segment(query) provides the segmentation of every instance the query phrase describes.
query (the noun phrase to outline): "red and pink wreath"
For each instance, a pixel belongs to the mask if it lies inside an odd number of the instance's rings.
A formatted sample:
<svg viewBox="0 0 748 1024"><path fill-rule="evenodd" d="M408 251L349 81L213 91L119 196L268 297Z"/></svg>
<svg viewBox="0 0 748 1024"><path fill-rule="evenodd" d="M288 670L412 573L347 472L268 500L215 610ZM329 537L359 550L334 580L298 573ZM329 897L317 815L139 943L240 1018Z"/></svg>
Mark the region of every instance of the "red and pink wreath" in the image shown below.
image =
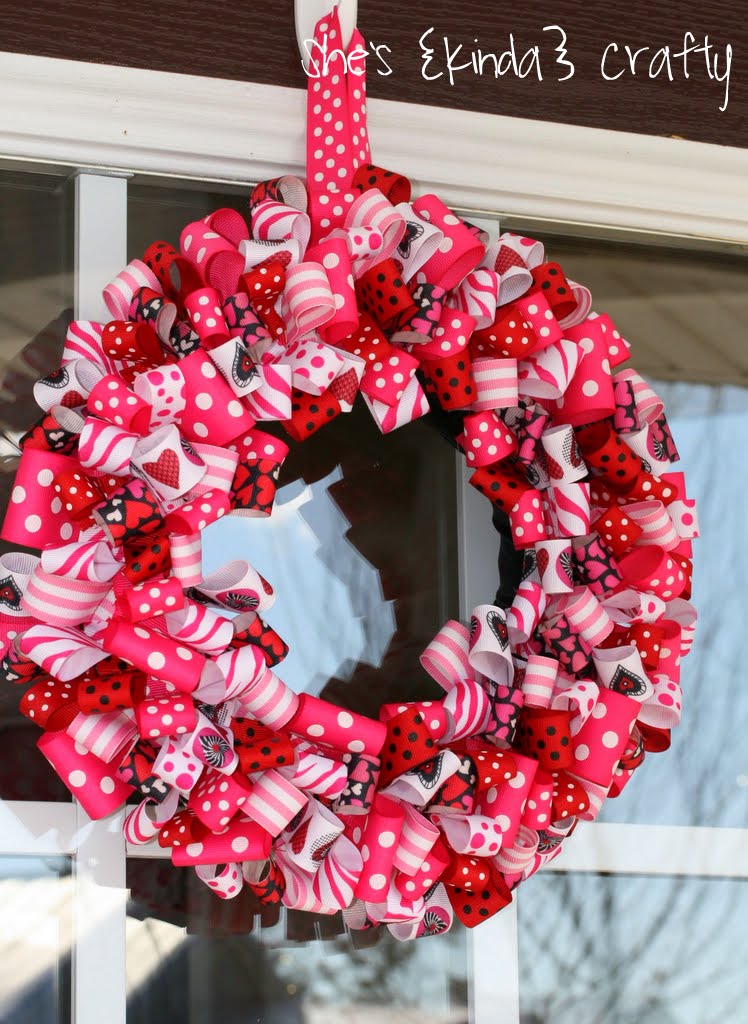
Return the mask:
<svg viewBox="0 0 748 1024"><path fill-rule="evenodd" d="M413 199L407 178L370 164L361 37L336 54L340 28L335 11L316 27L329 58L309 80L308 181L289 176L255 187L247 216L222 208L183 229L179 249L157 240L104 290L111 323L74 322L68 331L61 368L34 387L43 416L26 435L2 537L41 554L14 553L1 559L2 678L23 688L20 711L42 730L37 746L92 819L125 810L124 835L130 844L159 844L224 899L249 886L262 902L343 917L352 930L385 924L399 940L446 931L456 917L472 927L510 903L513 889L558 854L579 821L594 820L606 797L618 796L648 752L665 751L681 714L680 663L691 643L696 615L690 602L692 542L697 526L659 396L626 362L630 348L608 315L592 312L590 292L546 259L539 241L506 233L493 241L430 194ZM446 425L519 557L517 578L501 582L506 601L475 607L469 625L449 620L422 654L422 666L444 690L444 699L384 705L376 720L287 687L277 673L289 648L264 617L276 597L270 584L241 558L203 575L201 532L223 516L271 517L278 475L289 448L351 410L359 395L384 434L428 415Z"/></svg>

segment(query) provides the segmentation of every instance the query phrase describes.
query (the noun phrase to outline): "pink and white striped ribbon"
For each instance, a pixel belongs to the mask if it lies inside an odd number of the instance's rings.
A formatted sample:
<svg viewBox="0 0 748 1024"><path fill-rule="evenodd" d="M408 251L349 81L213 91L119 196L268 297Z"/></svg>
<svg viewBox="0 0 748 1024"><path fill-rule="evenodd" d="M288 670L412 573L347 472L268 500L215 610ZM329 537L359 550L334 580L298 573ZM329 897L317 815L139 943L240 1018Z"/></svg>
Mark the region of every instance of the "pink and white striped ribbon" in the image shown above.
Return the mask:
<svg viewBox="0 0 748 1024"><path fill-rule="evenodd" d="M564 394L578 367L580 356L579 346L574 342L566 339L562 339L518 364L519 390L521 395L544 400L560 400Z"/></svg>
<svg viewBox="0 0 748 1024"><path fill-rule="evenodd" d="M642 534L637 541L637 545L658 545L668 552L679 545L681 538L677 532L670 515L671 507L666 508L661 501L654 500L626 504L626 515L641 529Z"/></svg>
<svg viewBox="0 0 748 1024"><path fill-rule="evenodd" d="M165 823L173 816L177 809L179 797L179 792L173 789L161 803L149 799L145 799L128 813L123 826L123 831L127 842L133 845L144 845L156 836Z"/></svg>
<svg viewBox="0 0 748 1024"><path fill-rule="evenodd" d="M328 907L335 911L345 909L351 904L363 867L362 855L352 841L341 833L335 841L322 861L314 877L312 888L313 893L323 906Z"/></svg>
<svg viewBox="0 0 748 1024"><path fill-rule="evenodd" d="M185 535L171 534L169 538L172 574L178 579L183 588L199 585L202 580L202 547L201 532Z"/></svg>
<svg viewBox="0 0 748 1024"><path fill-rule="evenodd" d="M155 275L146 264L137 259L130 262L104 290L103 297L112 318L125 321L129 319L129 313L132 300L137 291L144 287L149 288L159 294L163 294L161 286Z"/></svg>
<svg viewBox="0 0 748 1024"><path fill-rule="evenodd" d="M71 323L67 332L61 361L63 365L80 358L99 364L107 373L116 372L116 362L104 353L101 344L101 340L103 325L96 322L78 320Z"/></svg>
<svg viewBox="0 0 748 1024"><path fill-rule="evenodd" d="M348 782L348 774L346 766L342 761L316 752L312 746L305 741L296 742L297 760L295 764L283 767L277 770L287 779L303 790L332 800L342 793Z"/></svg>
<svg viewBox="0 0 748 1024"><path fill-rule="evenodd" d="M285 727L298 710L299 697L268 668L247 692L242 693L240 700L241 707L254 718L277 731Z"/></svg>
<svg viewBox="0 0 748 1024"><path fill-rule="evenodd" d="M472 368L477 397L472 407L476 412L516 406L518 399L518 367L516 359L480 358L474 360Z"/></svg>
<svg viewBox="0 0 748 1024"><path fill-rule="evenodd" d="M355 236L357 228L366 227L381 235L382 239L381 249L371 254L362 254L360 258L355 260L353 265L354 277L359 278L372 266L386 259L394 254L405 231L405 219L377 188L372 188L361 194L348 211L345 222L345 228L351 237Z"/></svg>
<svg viewBox="0 0 748 1024"><path fill-rule="evenodd" d="M197 695L203 700L213 704L226 702L242 698L260 678L265 670L265 662L261 651L253 645L246 645L239 648L231 648L218 655L214 663L220 678L212 677L204 680Z"/></svg>
<svg viewBox="0 0 748 1024"><path fill-rule="evenodd" d="M604 608L587 586L574 587L573 595L562 599L556 610L563 612L572 628L593 648L602 643L613 630L614 624Z"/></svg>
<svg viewBox="0 0 748 1024"><path fill-rule="evenodd" d="M68 734L76 743L81 745L106 763L114 761L118 756L121 760L137 739L138 731L132 712L120 711L93 715L79 713L67 729Z"/></svg>
<svg viewBox="0 0 748 1024"><path fill-rule="evenodd" d="M550 707L559 667L559 663L556 659L535 654L531 654L527 661L524 677L522 683L522 691L524 695L525 706L545 708Z"/></svg>
<svg viewBox="0 0 748 1024"><path fill-rule="evenodd" d="M261 383L259 387L246 396L244 400L247 408L256 420L269 421L287 420L291 418L292 369L289 365L282 363L264 363L257 368Z"/></svg>
<svg viewBox="0 0 748 1024"><path fill-rule="evenodd" d="M382 433L386 434L426 415L429 411L428 399L417 378L412 376L396 405L391 406L362 392L364 400L371 414Z"/></svg>
<svg viewBox="0 0 748 1024"><path fill-rule="evenodd" d="M211 608L191 600L187 599L183 608L178 611L168 613L165 617L165 624L174 640L185 643L206 654L216 655L224 652L233 638L233 621L220 614Z"/></svg>
<svg viewBox="0 0 748 1024"><path fill-rule="evenodd" d="M318 328L331 319L335 311L335 302L327 275L319 263L303 262L287 269L285 290L283 294L283 318L286 324L288 341L291 343Z"/></svg>
<svg viewBox="0 0 748 1024"><path fill-rule="evenodd" d="M471 679L458 681L448 692L443 701L443 706L447 714L447 728L442 740L447 742L459 740L485 731L491 715L491 704L487 693L479 683Z"/></svg>
<svg viewBox="0 0 748 1024"><path fill-rule="evenodd" d="M521 582L506 616L510 640L513 645L527 642L533 634L544 613L547 602L547 598L543 588L533 581L526 579Z"/></svg>
<svg viewBox="0 0 748 1024"><path fill-rule="evenodd" d="M54 575L44 571L39 564L30 577L21 602L21 607L39 620L54 626L72 626L89 621L98 604L109 589L109 583L105 581L93 581L89 579L72 579Z"/></svg>
<svg viewBox="0 0 748 1024"><path fill-rule="evenodd" d="M265 199L257 204L252 211L252 231L255 238L265 241L284 241L290 238L296 239L302 252L308 247L311 230L310 217L302 210L273 199Z"/></svg>
<svg viewBox="0 0 748 1024"><path fill-rule="evenodd" d="M506 875L520 875L532 864L539 845L539 837L536 830L521 824L515 837L514 843L510 846L504 844L495 858L496 866Z"/></svg>
<svg viewBox="0 0 748 1024"><path fill-rule="evenodd" d="M614 384L624 380L630 382L633 388L637 412L641 423L651 423L662 415L664 410L664 403L648 382L644 380L638 372L632 369L618 371L613 378Z"/></svg>
<svg viewBox="0 0 748 1024"><path fill-rule="evenodd" d="M586 536L590 530L590 484L584 481L555 485L552 480L549 494L550 512L554 530L557 536L566 538Z"/></svg>
<svg viewBox="0 0 748 1024"><path fill-rule="evenodd" d="M45 549L41 556L41 567L47 573L73 580L86 580L98 583L108 582L122 567L122 563L114 554L108 544L100 540L77 542L55 548ZM0 560L0 565L6 568L5 557Z"/></svg>
<svg viewBox="0 0 748 1024"><path fill-rule="evenodd" d="M200 458L206 467L205 473L199 481L192 489L197 495L212 491L218 491L226 494L230 492L239 458L238 453L221 447L196 442L191 445L196 455Z"/></svg>
<svg viewBox="0 0 748 1024"><path fill-rule="evenodd" d="M473 674L468 658L469 630L456 620L449 620L436 635L418 659L423 667L445 691L449 691L459 680L472 678Z"/></svg>
<svg viewBox="0 0 748 1024"><path fill-rule="evenodd" d="M439 836L439 829L421 813L409 804L403 805L405 815L393 863L394 868L411 877L415 876L428 856Z"/></svg>
<svg viewBox="0 0 748 1024"><path fill-rule="evenodd" d="M130 462L136 445L140 439L138 435L127 431L122 428L88 416L81 432L78 452L81 465L87 468L93 468L101 472L124 476L130 474Z"/></svg>
<svg viewBox="0 0 748 1024"><path fill-rule="evenodd" d="M480 330L489 326L493 323L496 313L499 291L499 275L493 270L483 267L479 267L467 275L457 289L457 296L460 307L475 320L475 329Z"/></svg>

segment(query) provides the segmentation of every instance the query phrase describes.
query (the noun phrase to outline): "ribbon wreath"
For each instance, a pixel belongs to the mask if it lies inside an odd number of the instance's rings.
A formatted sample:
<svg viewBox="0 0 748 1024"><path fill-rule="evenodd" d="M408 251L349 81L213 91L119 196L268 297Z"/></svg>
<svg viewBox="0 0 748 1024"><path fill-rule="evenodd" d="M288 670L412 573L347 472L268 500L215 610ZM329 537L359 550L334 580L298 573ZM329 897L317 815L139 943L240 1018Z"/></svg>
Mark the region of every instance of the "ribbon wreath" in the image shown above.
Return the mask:
<svg viewBox="0 0 748 1024"><path fill-rule="evenodd" d="M226 208L184 228L178 249L157 240L103 291L112 322L77 321L69 328L61 368L34 388L43 416L22 440L22 454L2 537L41 553L7 555L0 561L4 680L23 687L20 710L43 731L37 745L92 819L128 806L123 833L132 844L158 843L226 900L248 885L263 902L329 915L341 910L350 929L385 924L399 940L446 931L455 917L472 927L510 903L513 889L556 855L579 820L593 820L606 797L618 796L648 752L665 750L681 714L680 663L692 642L691 545L698 528L660 398L626 362L630 348L608 316L592 312L590 294L544 256L542 243L506 232L493 242L430 194L413 200L408 180L369 163L363 67L339 54L309 86L308 180L287 177L261 184L251 194L249 220ZM441 409L479 489L506 519L514 548L523 555L521 578L508 604L475 607L469 626L450 620L421 655L423 667L445 691L442 700L384 705L378 721L288 688L275 672L289 648L263 617L275 598L271 585L241 559L203 576L201 531L224 515L269 517L287 446L272 423L298 443L353 406L359 392L384 434ZM317 44L340 37L336 12L317 25Z"/></svg>

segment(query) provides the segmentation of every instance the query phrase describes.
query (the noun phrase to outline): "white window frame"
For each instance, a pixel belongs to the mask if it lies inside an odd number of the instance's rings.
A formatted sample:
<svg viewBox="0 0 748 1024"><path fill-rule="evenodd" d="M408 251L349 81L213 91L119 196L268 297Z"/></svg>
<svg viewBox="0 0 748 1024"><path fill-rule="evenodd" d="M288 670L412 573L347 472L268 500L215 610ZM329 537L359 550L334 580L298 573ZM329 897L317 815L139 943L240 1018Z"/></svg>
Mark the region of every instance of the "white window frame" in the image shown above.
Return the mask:
<svg viewBox="0 0 748 1024"><path fill-rule="evenodd" d="M104 317L100 290L126 261L127 175L138 172L226 184L249 183L285 173L303 174L305 95L299 90L4 53L0 53L0 159L77 167L75 316L92 319ZM689 238L711 249L748 245L748 150L386 101L373 100L368 111L376 161L410 174L419 192L434 190L452 206L482 214L598 227L600 232ZM76 803L0 802L0 855L71 855L75 865L74 1024L98 1024L105 1006L107 1024L126 1024L125 949L125 856L168 856L168 850L126 847L121 833L122 812L102 822L91 822ZM748 877L748 829L605 824L580 825L573 842L546 870L674 875ZM516 903L470 934L471 1024L519 1023L519 965ZM461 459L458 478L460 615L493 593L496 573L484 551L496 549L496 538L482 498L469 486Z"/></svg>

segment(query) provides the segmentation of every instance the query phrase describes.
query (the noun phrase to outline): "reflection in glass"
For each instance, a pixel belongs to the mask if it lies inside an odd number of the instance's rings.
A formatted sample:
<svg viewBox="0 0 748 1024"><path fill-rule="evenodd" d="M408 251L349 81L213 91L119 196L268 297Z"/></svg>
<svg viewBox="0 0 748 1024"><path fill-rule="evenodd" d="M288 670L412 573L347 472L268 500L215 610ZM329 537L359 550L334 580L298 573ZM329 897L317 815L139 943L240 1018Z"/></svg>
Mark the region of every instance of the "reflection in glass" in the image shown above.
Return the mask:
<svg viewBox="0 0 748 1024"><path fill-rule="evenodd" d="M72 939L72 905L73 883L69 858L0 857L0 1019L5 1024L71 1024L70 959Z"/></svg>
<svg viewBox="0 0 748 1024"><path fill-rule="evenodd" d="M0 172L0 245L7 258L0 263L0 523L5 515L19 456L18 439L42 414L32 398L34 381L59 367L67 326L72 319L73 223L73 183L53 174ZM18 713L19 689L7 686L0 689L0 799L70 800L69 792L35 748L39 730ZM19 546L0 542L0 555Z"/></svg>
<svg viewBox="0 0 748 1024"><path fill-rule="evenodd" d="M246 918L241 897L222 905L192 877L185 888L180 909L161 916L145 907L145 878L150 878L153 897L158 901L162 883L171 877L153 862L141 861L129 865L128 883L137 882L137 902L132 901L127 926L128 1024L350 1024L391 1024L467 1024L467 943L465 930L458 928L434 942L398 943L385 931L374 946L366 933L343 934L339 919L313 919L307 914L286 914L273 926L261 928L259 919Z"/></svg>
<svg viewBox="0 0 748 1024"><path fill-rule="evenodd" d="M748 982L744 961L748 885L742 880L632 876L624 877L568 874L537 876L519 891L519 927L521 1024L709 1024L744 1021Z"/></svg>
<svg viewBox="0 0 748 1024"><path fill-rule="evenodd" d="M445 619L457 614L455 456L450 446L425 422L383 438L365 408L357 406L351 414L340 417L302 446L293 448L283 468L274 514L270 520L233 517L216 524L205 537L206 568L232 558L245 557L273 584L278 598L266 617L292 650L278 674L297 691L322 692L331 700L375 716L381 702L439 695L417 659Z"/></svg>

